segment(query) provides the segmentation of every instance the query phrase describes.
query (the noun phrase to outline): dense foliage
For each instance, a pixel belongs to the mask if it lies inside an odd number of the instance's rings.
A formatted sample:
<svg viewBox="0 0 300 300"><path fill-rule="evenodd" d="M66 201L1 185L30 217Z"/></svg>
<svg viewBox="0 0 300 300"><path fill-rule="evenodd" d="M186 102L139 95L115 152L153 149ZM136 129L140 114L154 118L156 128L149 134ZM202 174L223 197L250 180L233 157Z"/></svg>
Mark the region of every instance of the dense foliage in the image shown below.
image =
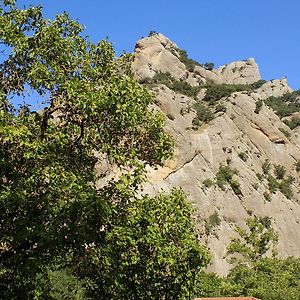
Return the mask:
<svg viewBox="0 0 300 300"><path fill-rule="evenodd" d="M199 273L195 287L195 297L256 297L257 299L270 300L276 300L280 299L287 300L296 300L300 299L300 291L299 287L300 283L300 259L290 257L285 259L273 258L261 258L250 267L243 265L238 265L231 270L227 277L222 278L212 272L208 274L203 272Z"/></svg>
<svg viewBox="0 0 300 300"><path fill-rule="evenodd" d="M144 178L145 164L154 165L160 164L172 155L173 140L163 131L164 117L148 110L153 96L135 81L127 68L129 56L124 56L116 61L112 45L105 40L95 45L82 35L82 27L65 14L59 15L52 21L43 18L41 6L19 10L12 1L2 1L0 8L1 43L5 46L6 55L0 65L0 289L0 299L19 299L24 297L30 299L153 299L162 297L176 299L187 294L197 273L208 261L208 254L198 243L190 217L191 209L181 192L175 190L169 195L160 195L152 199L148 197L138 197L138 187ZM43 111L32 111L27 104L17 110L11 103L17 95L28 97L28 93L45 101ZM100 165L105 161L119 171L117 175L103 182L106 170Z"/></svg>
<svg viewBox="0 0 300 300"><path fill-rule="evenodd" d="M268 98L264 101L266 105L273 109L277 115L281 118L289 116L293 114L293 113L300 112L300 90L297 90L290 93L287 93L280 97L276 97L272 96ZM284 122L291 128L289 129L294 129L300 125L300 119L298 118L294 118L290 120L284 120Z"/></svg>
<svg viewBox="0 0 300 300"><path fill-rule="evenodd" d="M265 258L258 260L251 269L245 266L240 266L233 269L227 277L223 292L231 296L249 295L266 300L276 300L278 299L295 300L300 298L300 291L299 287L300 283L300 260L295 258L280 259L276 258Z"/></svg>
<svg viewBox="0 0 300 300"><path fill-rule="evenodd" d="M185 81L179 81L174 78L169 72L165 73L161 72L157 72L152 79L148 80L148 83L161 84L163 84L175 92L183 94L189 97L195 98L201 89L201 86L192 86L188 83Z"/></svg>
<svg viewBox="0 0 300 300"><path fill-rule="evenodd" d="M206 94L203 100L208 102L211 105L220 100L221 98L230 96L231 94L235 92L248 91L253 91L257 89L263 85L266 81L262 80L258 80L260 81L255 82L252 84L217 84L211 83L207 85L206 86Z"/></svg>
<svg viewBox="0 0 300 300"><path fill-rule="evenodd" d="M182 192L174 190L172 195L160 195L155 198L146 197L139 201L133 203L128 208L125 219L108 234L109 247L108 276L106 280L109 284L106 291L102 291L107 295L105 299L176 299L180 296L189 299L190 294L193 289L198 272L208 263L209 255L199 244L196 238L191 235L194 230L191 220L191 209ZM118 290L114 289L117 282Z"/></svg>
<svg viewBox="0 0 300 300"><path fill-rule="evenodd" d="M291 115L292 113L300 111L300 102L295 100L296 101L289 102L290 98L286 96L290 94L285 94L285 96L280 97L276 97L272 96L265 100L265 103L274 110L279 117L283 117ZM294 98L291 99L294 100Z"/></svg>

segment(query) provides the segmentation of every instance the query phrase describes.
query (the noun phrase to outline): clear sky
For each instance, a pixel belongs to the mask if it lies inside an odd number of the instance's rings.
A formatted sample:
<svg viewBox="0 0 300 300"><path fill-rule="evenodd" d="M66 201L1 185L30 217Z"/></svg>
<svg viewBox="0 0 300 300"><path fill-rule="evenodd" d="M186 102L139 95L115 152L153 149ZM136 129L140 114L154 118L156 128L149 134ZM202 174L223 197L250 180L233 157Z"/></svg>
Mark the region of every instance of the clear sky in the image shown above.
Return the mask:
<svg viewBox="0 0 300 300"><path fill-rule="evenodd" d="M181 48L187 50L189 57L201 62L214 62L216 66L238 60L254 57L258 64L263 79L274 79L286 76L290 85L294 89L300 89L300 0L187 0L183 1L175 0L154 0L150 1L136 0L119 1L115 0L72 0L19 0L17 5L40 4L44 7L45 16L52 19L55 14L66 11L86 27L86 33L95 42L108 37L113 44L118 54L124 50L132 53L136 41L143 36L147 36L150 30L162 33L171 39Z"/></svg>

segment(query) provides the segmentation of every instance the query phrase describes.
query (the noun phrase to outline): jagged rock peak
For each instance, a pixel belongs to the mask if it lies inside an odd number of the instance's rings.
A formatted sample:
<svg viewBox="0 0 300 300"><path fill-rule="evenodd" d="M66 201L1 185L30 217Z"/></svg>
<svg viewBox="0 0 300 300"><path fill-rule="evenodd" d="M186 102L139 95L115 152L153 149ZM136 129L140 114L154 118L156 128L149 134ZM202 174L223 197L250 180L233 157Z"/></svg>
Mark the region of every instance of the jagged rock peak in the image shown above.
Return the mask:
<svg viewBox="0 0 300 300"><path fill-rule="evenodd" d="M236 84L250 84L255 82L261 79L261 78L258 67L253 57L248 59L243 61L239 61L233 62L227 65L222 66L217 69L217 73L220 78L222 78L223 83Z"/></svg>
<svg viewBox="0 0 300 300"><path fill-rule="evenodd" d="M178 49L178 46L162 34L156 34L142 39L137 42L135 49L135 59L132 67L134 73L139 81L143 81L147 78L151 78L158 72L167 72L171 73L174 78L178 80L185 76L186 70L185 66L178 58L175 51Z"/></svg>
<svg viewBox="0 0 300 300"><path fill-rule="evenodd" d="M260 98L265 99L266 99L271 96L276 97L280 97L287 93L291 93L293 91L292 90L289 86L286 78L282 78L284 79L279 79L268 81L260 87L257 91L257 92L260 96Z"/></svg>
<svg viewBox="0 0 300 300"><path fill-rule="evenodd" d="M200 66L195 66L194 72L200 76L206 81L211 81L217 84L223 84L221 83L232 84L250 84L255 82L261 79L258 66L253 57L243 61L236 61L229 64L223 65L216 69L212 70L208 70Z"/></svg>
<svg viewBox="0 0 300 300"><path fill-rule="evenodd" d="M217 84L225 83L236 84L251 84L261 79L258 66L253 58L250 58L244 61L238 61L228 64L220 66L218 69L209 70L201 65L196 66L193 70L188 70L184 63L180 59L180 54L177 45L161 33L157 33L145 38L143 38L136 43L135 50L135 59L133 65L133 71L139 81L142 82L149 78L151 78L158 72L169 72L176 80L190 80L192 74L195 82L189 82L192 86L201 82L211 81Z"/></svg>
<svg viewBox="0 0 300 300"><path fill-rule="evenodd" d="M136 52L137 52L145 48L151 47L155 45L162 45L164 48L169 49L178 48L178 46L168 38L162 34L161 33L157 33L150 36L146 37L143 38L138 41L137 42L135 46Z"/></svg>

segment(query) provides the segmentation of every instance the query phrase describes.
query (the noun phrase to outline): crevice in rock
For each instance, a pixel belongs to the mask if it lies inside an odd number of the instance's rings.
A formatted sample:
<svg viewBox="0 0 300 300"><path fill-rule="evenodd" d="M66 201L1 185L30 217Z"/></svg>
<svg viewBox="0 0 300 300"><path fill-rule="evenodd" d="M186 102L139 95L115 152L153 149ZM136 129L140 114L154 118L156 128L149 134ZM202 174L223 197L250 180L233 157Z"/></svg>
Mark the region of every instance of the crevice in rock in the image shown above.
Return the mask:
<svg viewBox="0 0 300 300"><path fill-rule="evenodd" d="M193 157L186 162L178 168L169 173L163 180L165 180L171 175L177 172L183 168L187 165L191 163L199 154L198 152L196 153L195 153Z"/></svg>
<svg viewBox="0 0 300 300"><path fill-rule="evenodd" d="M257 124L252 122L251 125L251 127L259 131L265 135L272 143L281 144L286 144L286 140L283 138L276 136L273 137L269 135L266 131Z"/></svg>

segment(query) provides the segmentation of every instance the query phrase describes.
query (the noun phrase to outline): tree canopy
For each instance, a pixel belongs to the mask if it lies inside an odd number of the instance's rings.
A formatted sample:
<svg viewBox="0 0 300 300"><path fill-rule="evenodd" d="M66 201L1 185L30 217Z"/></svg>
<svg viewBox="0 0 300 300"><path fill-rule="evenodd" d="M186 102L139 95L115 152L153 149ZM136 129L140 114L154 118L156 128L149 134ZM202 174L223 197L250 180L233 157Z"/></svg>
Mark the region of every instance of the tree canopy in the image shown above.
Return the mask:
<svg viewBox="0 0 300 300"><path fill-rule="evenodd" d="M83 34L82 27L66 14L59 15L52 21L44 18L41 7L18 8L13 1L1 1L0 12L1 43L4 47L0 68L0 280L0 296L4 299L19 299L23 297L30 299L152 299L160 297L176 299L187 293L195 274L209 261L208 252L198 244L191 217L192 209L181 192L175 190L169 195L159 195L154 198L137 195L138 188L144 177L146 164L154 166L171 157L173 149L173 139L163 131L164 116L149 109L152 99L152 94L137 83L127 67L130 57L125 55L117 59L110 43L105 40L93 45ZM32 111L28 103L17 109L12 103L16 96L24 96L27 101L28 95L38 95L44 102L44 110ZM100 185L102 174L97 170L104 157L119 170L118 175Z"/></svg>

